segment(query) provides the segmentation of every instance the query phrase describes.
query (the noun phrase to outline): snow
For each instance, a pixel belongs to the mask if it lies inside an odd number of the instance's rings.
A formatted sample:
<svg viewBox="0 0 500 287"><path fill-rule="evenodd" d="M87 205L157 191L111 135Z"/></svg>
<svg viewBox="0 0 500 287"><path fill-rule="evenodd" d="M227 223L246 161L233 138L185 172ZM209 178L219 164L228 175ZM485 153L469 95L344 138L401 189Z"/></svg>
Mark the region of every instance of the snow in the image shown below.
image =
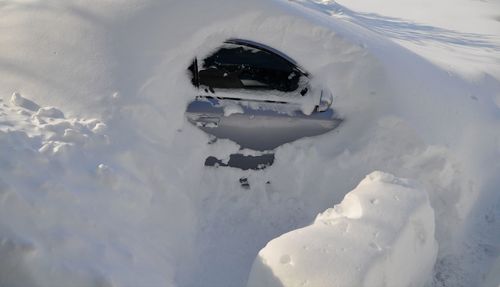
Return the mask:
<svg viewBox="0 0 500 287"><path fill-rule="evenodd" d="M496 286L500 284L500 275L498 272L499 269L500 271L500 258L497 258L496 262L491 266L490 271L489 271L487 276L485 277L484 286Z"/></svg>
<svg viewBox="0 0 500 287"><path fill-rule="evenodd" d="M291 231L311 225L317 215L339 201L366 176L377 169L421 184L417 191L426 190L435 215L435 237L440 247L430 279L430 287L495 285L499 254L500 180L500 111L499 107L500 83L498 1L443 0L438 2L407 0L358 1L258 0L247 1L211 0L171 1L31 0L0 3L0 199L0 286L9 286L97 286L245 286L254 260L266 243ZM270 46L292 57L333 94L335 111L345 120L337 130L312 138L304 138L277 148L273 165L261 171L245 171L229 168L207 168L202 165L209 155L225 160L240 147L229 140L214 140L184 119L185 108L198 92L191 86L186 69L194 57L207 55L229 38L250 39ZM251 189L242 189L239 178L247 177ZM409 271L418 272L418 265L409 264Z"/></svg>
<svg viewBox="0 0 500 287"><path fill-rule="evenodd" d="M233 114L244 113L243 109L240 105L232 104L225 104L227 105L223 105L224 109L224 116L229 116Z"/></svg>
<svg viewBox="0 0 500 287"><path fill-rule="evenodd" d="M313 88L309 87L309 93L307 97L302 97L300 94L300 88L294 92L296 94L277 91L265 92L246 90L217 91L217 95L222 98L237 98L250 100L244 105L251 106L256 109L265 109L268 105L264 105L258 101L266 100L269 101L283 102L283 98L286 97L286 101L291 104L288 106L284 106L281 104L275 104L272 109L280 113L292 113L298 109L308 116L312 113L319 102L321 97L321 89L317 87ZM229 109L229 111L234 110L234 105L230 105L230 101L221 100L219 104L224 110ZM207 93L206 96L212 96L211 94Z"/></svg>
<svg viewBox="0 0 500 287"><path fill-rule="evenodd" d="M35 103L21 96L19 93L15 92L14 94L13 92L11 99L10 98L10 103L16 106L22 107L29 110L34 111L38 110L39 108L39 106Z"/></svg>
<svg viewBox="0 0 500 287"><path fill-rule="evenodd" d="M478 79L482 77L485 72L495 75L498 80L500 73L498 62L494 60L499 50L498 46L499 42L498 35L500 23L497 19L500 8L500 1L482 1L460 0L451 2L426 0L417 1L409 0L384 0L384 4L355 0L340 0L336 1L315 1L315 8L330 14L334 17L340 17L345 20L351 21L372 31L380 34L422 56L447 71L464 75ZM303 1L310 3L314 1Z"/></svg>
<svg viewBox="0 0 500 287"><path fill-rule="evenodd" d="M423 286L429 280L437 256L437 244L434 238L435 218L426 193L408 180L397 178L392 175L380 172L372 172L359 185L345 196L341 203L318 215L312 225L289 232L269 242L259 253L254 262L247 286Z"/></svg>
<svg viewBox="0 0 500 287"><path fill-rule="evenodd" d="M45 108L40 108L35 115L36 116L41 117L60 118L64 118L64 114L61 111L54 107L43 107Z"/></svg>

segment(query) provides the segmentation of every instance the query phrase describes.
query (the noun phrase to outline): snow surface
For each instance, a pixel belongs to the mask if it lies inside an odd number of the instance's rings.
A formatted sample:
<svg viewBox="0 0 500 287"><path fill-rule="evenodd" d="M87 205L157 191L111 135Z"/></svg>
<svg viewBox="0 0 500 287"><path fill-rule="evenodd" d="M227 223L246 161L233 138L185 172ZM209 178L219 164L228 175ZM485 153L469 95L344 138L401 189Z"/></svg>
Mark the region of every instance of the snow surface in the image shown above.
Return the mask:
<svg viewBox="0 0 500 287"><path fill-rule="evenodd" d="M340 204L318 215L311 225L285 234L269 242L259 253L254 262L247 286L396 286L423 286L430 279L437 253L437 244L434 238L435 218L426 193L410 182L382 172L374 172L369 175L353 190L346 195Z"/></svg>
<svg viewBox="0 0 500 287"><path fill-rule="evenodd" d="M98 286L244 286L257 253L270 241L284 233L310 225L317 214L337 203L367 175L376 169L422 183L436 216L435 235L439 248L430 286L490 286L497 283L500 248L500 178L500 82L498 1L449 0L433 1L402 0L360 1L257 0L245 1L215 0L166 1L140 0L15 0L0 2L0 226L0 286ZM208 155L225 160L240 147L225 139L209 145L211 138L185 120L184 109L196 94L185 71L194 56L207 55L227 38L244 38L264 43L289 55L334 93L334 106L344 122L336 131L312 138L305 138L278 148L274 165L264 170L251 172L228 168L204 168L203 163ZM242 189L238 180L247 176L252 189Z"/></svg>

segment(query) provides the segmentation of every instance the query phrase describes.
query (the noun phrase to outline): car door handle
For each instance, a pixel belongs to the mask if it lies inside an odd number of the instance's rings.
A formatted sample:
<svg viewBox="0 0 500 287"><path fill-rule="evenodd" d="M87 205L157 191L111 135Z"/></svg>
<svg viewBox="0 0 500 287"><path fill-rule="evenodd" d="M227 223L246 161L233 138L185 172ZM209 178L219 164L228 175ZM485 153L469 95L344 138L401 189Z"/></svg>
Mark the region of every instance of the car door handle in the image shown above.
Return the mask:
<svg viewBox="0 0 500 287"><path fill-rule="evenodd" d="M197 118L195 120L197 126L203 127L212 128L218 127L220 120L220 118L219 117L209 116L201 116Z"/></svg>

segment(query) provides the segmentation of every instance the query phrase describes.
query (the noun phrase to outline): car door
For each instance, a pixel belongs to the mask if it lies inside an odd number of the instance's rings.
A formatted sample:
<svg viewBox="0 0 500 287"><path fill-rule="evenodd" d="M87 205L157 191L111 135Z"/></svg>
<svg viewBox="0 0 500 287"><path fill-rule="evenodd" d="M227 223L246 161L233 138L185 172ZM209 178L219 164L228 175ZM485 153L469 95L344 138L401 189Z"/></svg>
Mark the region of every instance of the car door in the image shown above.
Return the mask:
<svg viewBox="0 0 500 287"><path fill-rule="evenodd" d="M186 113L189 121L195 124L206 132L214 135L219 138L226 138L234 141L243 147L258 150L268 150L273 149L282 144L306 136L311 136L323 133L334 128L341 121L335 120L332 109L321 112L304 113L304 103L309 101L319 104L321 98L313 94L314 87L310 86L308 74L292 60L274 49L254 42L242 40L229 40L215 52L199 63L196 59L190 69L193 73L193 83L199 88L199 94L194 101L189 104Z"/></svg>

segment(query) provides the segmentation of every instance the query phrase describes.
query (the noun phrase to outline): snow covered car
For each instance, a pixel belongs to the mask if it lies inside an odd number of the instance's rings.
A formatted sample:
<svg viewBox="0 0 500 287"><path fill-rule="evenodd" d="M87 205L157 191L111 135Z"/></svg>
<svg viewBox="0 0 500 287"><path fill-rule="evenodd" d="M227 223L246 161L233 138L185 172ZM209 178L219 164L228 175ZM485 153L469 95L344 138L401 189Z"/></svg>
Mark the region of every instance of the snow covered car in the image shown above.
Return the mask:
<svg viewBox="0 0 500 287"><path fill-rule="evenodd" d="M226 138L238 143L241 147L258 151L272 150L281 145L303 137L319 135L334 129L341 121L331 107L333 98L331 92L324 88L319 84L313 84L312 77L292 59L283 53L263 44L248 40L229 39L213 53L201 61L195 59L189 69L192 74L192 82L199 92L196 98L188 105L186 113L187 119L204 131L218 138Z"/></svg>

